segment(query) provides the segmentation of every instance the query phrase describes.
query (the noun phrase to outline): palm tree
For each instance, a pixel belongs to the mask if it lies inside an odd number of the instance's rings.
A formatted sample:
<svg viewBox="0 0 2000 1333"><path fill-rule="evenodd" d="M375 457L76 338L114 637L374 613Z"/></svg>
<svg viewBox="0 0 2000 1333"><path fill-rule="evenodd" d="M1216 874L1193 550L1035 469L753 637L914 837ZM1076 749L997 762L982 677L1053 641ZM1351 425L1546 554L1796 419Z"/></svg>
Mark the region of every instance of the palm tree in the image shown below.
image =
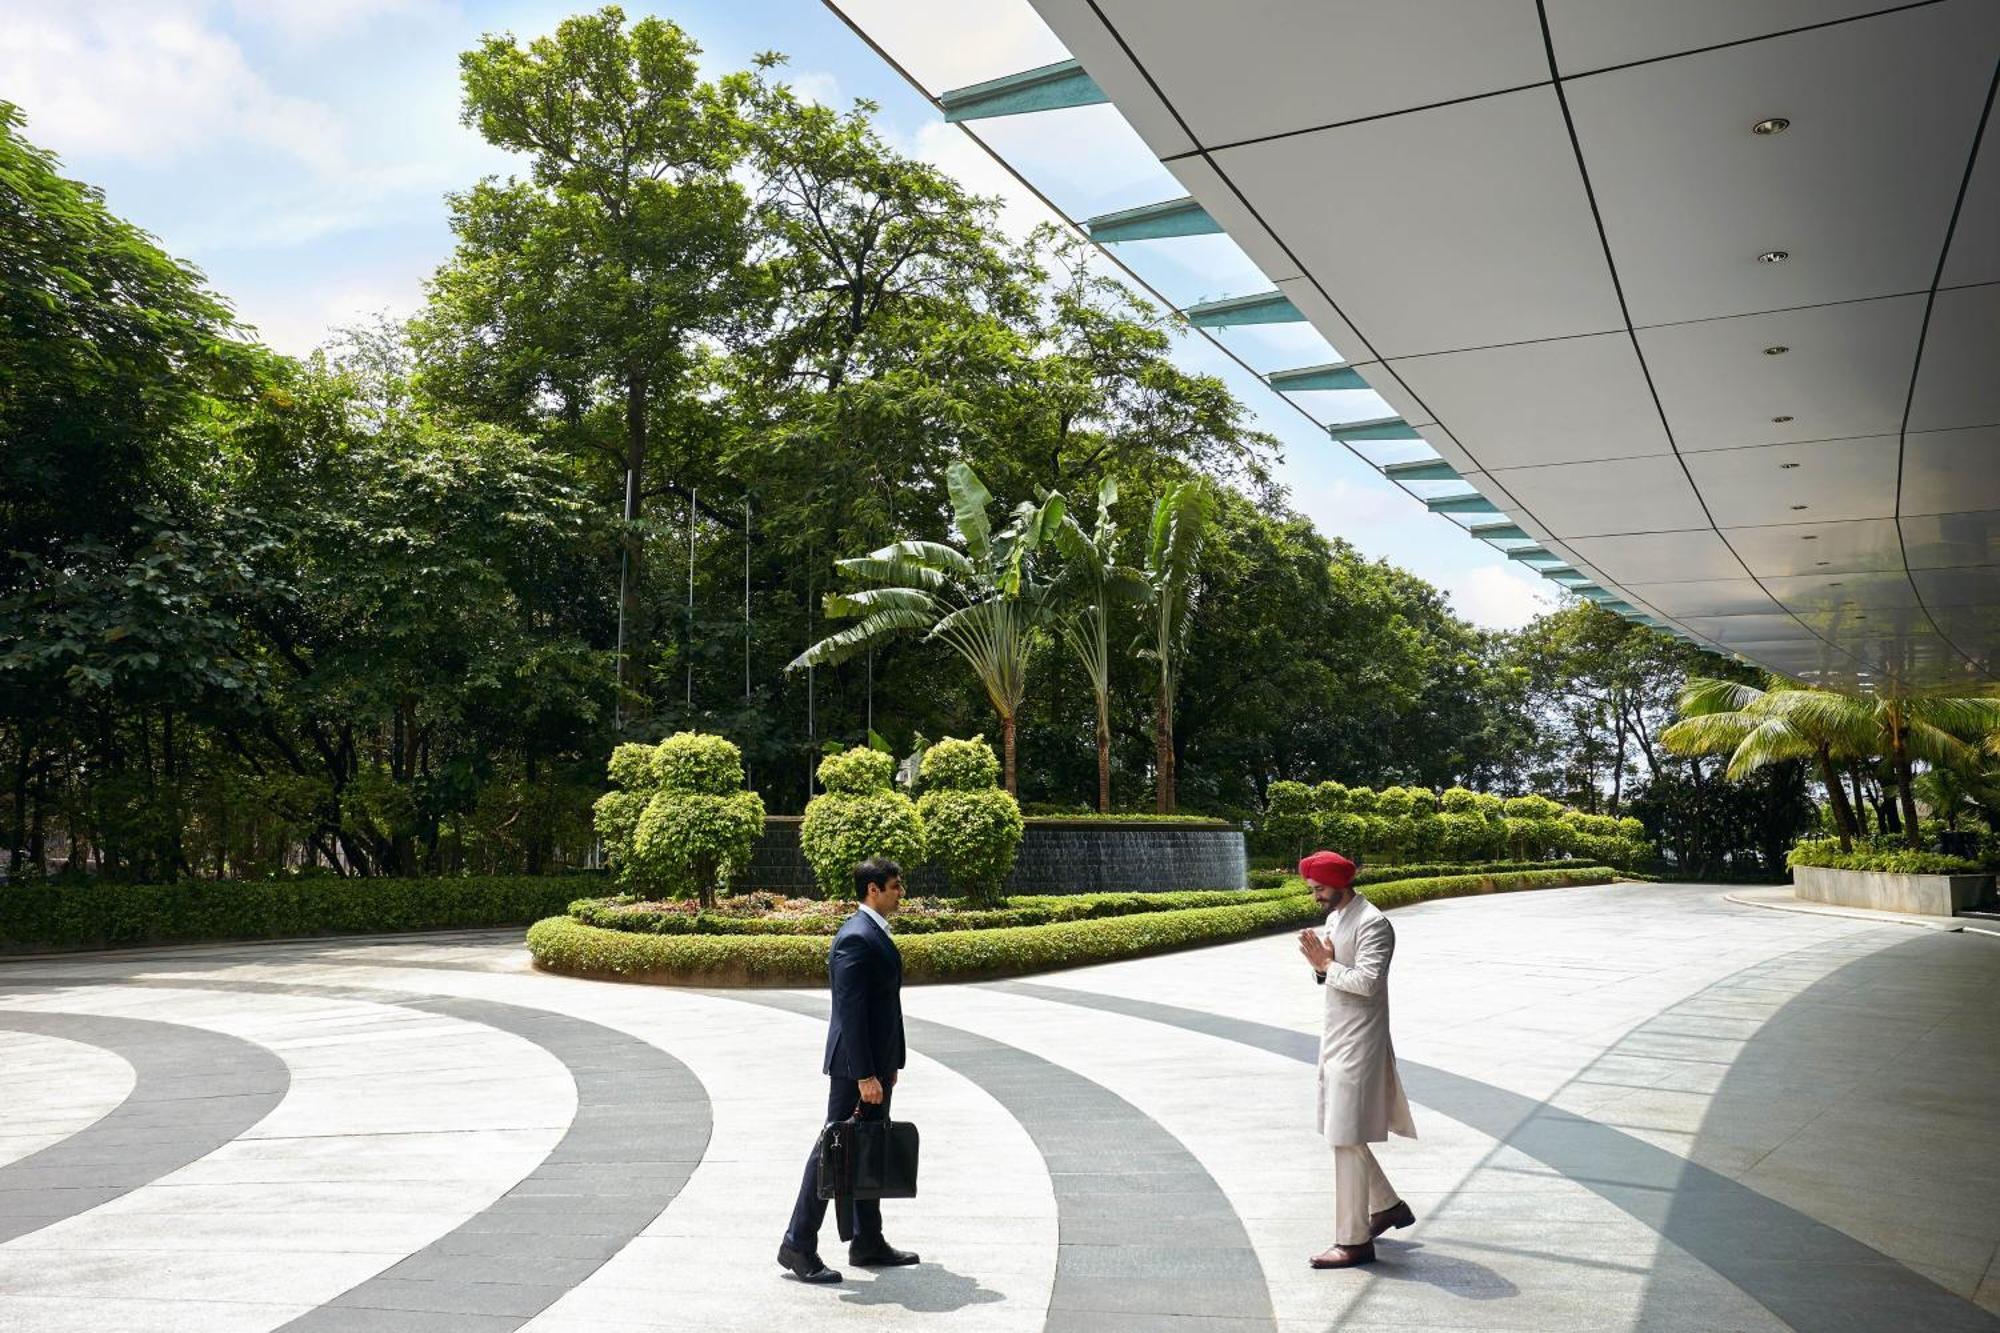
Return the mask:
<svg viewBox="0 0 2000 1333"><path fill-rule="evenodd" d="M829 617L858 618L858 622L814 644L789 665L788 671L840 661L897 634L916 632L948 645L971 666L999 717L1006 789L1016 793L1016 723L1026 690L1027 669L1035 633L1050 616L1049 586L1036 577L1034 555L1061 525L1065 505L1060 495L1018 505L1008 526L996 534L987 513L994 499L967 463L956 462L946 472L961 549L927 540L902 540L863 556L835 562L848 579L873 585L853 592L828 594L823 606Z"/></svg>
<svg viewBox="0 0 2000 1333"><path fill-rule="evenodd" d="M1977 769L1981 752L1992 748L2000 734L2000 700L1974 697L1883 698L1874 704L1882 739L1877 750L1888 760L1898 791L1907 842L1914 848L1922 847L1912 777L1912 760L1921 760L1935 767L1969 771Z"/></svg>
<svg viewBox="0 0 2000 1333"><path fill-rule="evenodd" d="M1156 744L1156 809L1163 814L1175 811L1176 779L1173 739L1173 711L1179 665L1184 658L1192 619L1192 588L1215 507L1214 492L1198 478L1170 485L1154 506L1143 575L1147 587L1152 626L1140 655L1155 662L1158 672L1155 722Z"/></svg>
<svg viewBox="0 0 2000 1333"><path fill-rule="evenodd" d="M1729 754L1725 775L1734 781L1767 764L1794 759L1813 758L1828 794L1841 850L1849 851L1858 828L1834 761L1867 754L1876 729L1868 703L1852 697L1775 685L1769 691L1738 682L1707 678L1690 678L1678 701L1682 719L1661 733L1661 744L1679 754Z"/></svg>
<svg viewBox="0 0 2000 1333"><path fill-rule="evenodd" d="M1827 690L1783 685L1767 690L1721 681L1693 679L1681 699L1684 719L1662 733L1663 743L1681 753L1729 753L1728 777L1737 778L1765 764L1788 758L1816 758L1845 849L1856 821L1837 780L1836 759L1854 760L1879 755L1886 761L1909 846L1921 847L1912 775L1913 761L1965 772L1976 769L1982 749L1991 749L2000 733L2000 699L1913 697L1868 700Z"/></svg>
<svg viewBox="0 0 2000 1333"><path fill-rule="evenodd" d="M1069 606L1057 615L1056 627L1083 666L1093 688L1098 772L1097 809L1104 814L1111 810L1109 713L1112 609L1118 601L1144 601L1149 591L1144 572L1116 563L1119 530L1112 513L1118 494L1116 479L1107 477L1100 486L1096 530L1087 533L1072 513L1064 513L1054 539L1066 563L1054 586L1059 604Z"/></svg>

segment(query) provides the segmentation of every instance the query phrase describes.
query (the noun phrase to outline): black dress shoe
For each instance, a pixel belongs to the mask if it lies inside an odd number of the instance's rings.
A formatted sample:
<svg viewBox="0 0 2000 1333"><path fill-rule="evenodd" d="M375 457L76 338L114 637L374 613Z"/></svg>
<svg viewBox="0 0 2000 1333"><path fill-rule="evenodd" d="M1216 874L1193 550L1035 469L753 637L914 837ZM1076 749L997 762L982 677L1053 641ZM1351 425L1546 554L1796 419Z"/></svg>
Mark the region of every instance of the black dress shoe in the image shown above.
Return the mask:
<svg viewBox="0 0 2000 1333"><path fill-rule="evenodd" d="M850 1262L858 1266L869 1267L884 1267L914 1265L920 1261L917 1253L895 1249L880 1237L871 1241L851 1243L849 1251Z"/></svg>
<svg viewBox="0 0 2000 1333"><path fill-rule="evenodd" d="M1370 1216L1370 1231L1371 1239L1380 1236L1389 1229L1400 1229L1413 1225L1415 1218L1407 1203L1400 1200L1389 1208Z"/></svg>
<svg viewBox="0 0 2000 1333"><path fill-rule="evenodd" d="M781 1243L777 1257L778 1263L790 1271L802 1282L812 1284L829 1284L842 1282L843 1278L839 1271L828 1268L817 1254L803 1253Z"/></svg>

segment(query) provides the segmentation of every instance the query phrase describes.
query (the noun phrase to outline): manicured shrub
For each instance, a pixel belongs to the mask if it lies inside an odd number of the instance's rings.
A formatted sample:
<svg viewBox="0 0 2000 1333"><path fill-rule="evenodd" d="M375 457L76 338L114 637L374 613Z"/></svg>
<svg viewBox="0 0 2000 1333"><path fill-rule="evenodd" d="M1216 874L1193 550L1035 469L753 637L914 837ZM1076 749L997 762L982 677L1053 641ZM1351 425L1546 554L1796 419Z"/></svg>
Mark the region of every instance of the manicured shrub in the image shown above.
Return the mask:
<svg viewBox="0 0 2000 1333"><path fill-rule="evenodd" d="M764 807L758 794L743 789L743 772L739 748L722 737L683 731L653 746L625 744L615 748L608 769L624 790L609 792L595 806L596 829L604 840L616 879L627 889L655 895L696 897L705 904L713 903L717 887L748 861L752 847L763 827Z"/></svg>
<svg viewBox="0 0 2000 1333"><path fill-rule="evenodd" d="M1303 881L1292 879L1283 892L1217 906L1180 908L1042 925L918 934L900 941L906 979L915 982L980 980L1103 962L1300 927L1323 918ZM565 916L539 921L528 931L528 944L538 966L563 973L674 984L823 986L829 943L825 936L655 935L600 929ZM1494 875L1467 875L1403 880L1369 888L1368 899L1383 908L1461 895L1609 882L1615 875L1609 867L1575 867Z"/></svg>
<svg viewBox="0 0 2000 1333"><path fill-rule="evenodd" d="M893 789L894 762L890 756L861 746L823 759L817 773L824 792L810 800L800 827L800 848L823 894L832 899L852 896L852 873L856 864L871 856L886 856L909 868L925 860L927 845L923 820L911 798Z"/></svg>
<svg viewBox="0 0 2000 1333"><path fill-rule="evenodd" d="M1387 786L1377 791L1374 806L1375 812L1388 817L1406 817L1413 813L1413 803L1409 790L1400 786Z"/></svg>
<svg viewBox="0 0 2000 1333"><path fill-rule="evenodd" d="M1000 765L982 736L968 740L945 739L927 749L919 769L919 785L923 792L918 802L929 860L944 871L954 891L980 902L995 899L1014 865L1024 833L1024 823L1015 797L997 787Z"/></svg>
<svg viewBox="0 0 2000 1333"><path fill-rule="evenodd" d="M1789 853L1788 866L1910 874L1973 874L1981 872L1980 863L1964 858L1904 848L1888 850L1858 849L1851 853L1841 854L1837 841L1813 839L1800 842Z"/></svg>
<svg viewBox="0 0 2000 1333"><path fill-rule="evenodd" d="M1357 793L1373 796L1366 788L1350 788L1336 781L1327 780L1316 784L1312 789L1315 808L1322 814L1330 814L1359 809Z"/></svg>
<svg viewBox="0 0 2000 1333"><path fill-rule="evenodd" d="M1442 793L1440 797L1440 809L1445 812L1455 814L1470 814L1476 809L1476 794L1469 789L1455 786Z"/></svg>
<svg viewBox="0 0 2000 1333"><path fill-rule="evenodd" d="M460 877L431 879L302 877L265 881L196 881L151 885L94 881L31 881L0 886L0 951L98 949L149 945L523 925L565 910L574 899L604 891L606 879L597 875Z"/></svg>
<svg viewBox="0 0 2000 1333"><path fill-rule="evenodd" d="M1270 784L1266 794L1266 804L1259 831L1260 845L1267 850L1279 852L1294 860L1304 856L1308 844L1317 841L1318 816L1313 789L1300 782L1280 780Z"/></svg>

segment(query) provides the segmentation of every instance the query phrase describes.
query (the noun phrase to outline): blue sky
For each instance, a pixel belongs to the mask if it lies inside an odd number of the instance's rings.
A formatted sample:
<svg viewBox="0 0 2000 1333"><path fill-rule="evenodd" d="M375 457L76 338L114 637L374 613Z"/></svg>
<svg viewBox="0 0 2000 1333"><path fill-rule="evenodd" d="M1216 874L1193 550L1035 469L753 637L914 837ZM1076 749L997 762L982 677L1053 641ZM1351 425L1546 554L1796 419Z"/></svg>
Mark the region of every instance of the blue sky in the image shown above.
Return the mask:
<svg viewBox="0 0 2000 1333"><path fill-rule="evenodd" d="M539 36L583 4L379 0L0 0L0 96L24 108L29 138L60 153L68 173L103 187L111 206L198 266L272 346L302 355L339 327L379 311L407 315L421 302L423 281L450 250L444 193L519 167L458 124L457 54L491 31ZM1421 508L1199 337L1188 337L1179 352L1184 365L1223 374L1287 449L1280 473L1297 505L1323 529L1438 583L1467 618L1490 627L1515 627L1552 601L1546 585ZM659 13L695 35L711 73L742 67L761 49L790 55L789 77L802 93L839 105L861 96L881 104L880 127L900 147L1008 200L1007 225L1023 231L1043 210L817 0L685 0L665 6L627 5L627 14ZM939 88L1004 73L1061 55L1025 0L843 0L844 8L919 78ZM1081 215L1181 193L1108 106L990 123L984 134L1063 208ZM1175 302L1239 293L1262 279L1225 238L1126 246L1124 257ZM1232 348L1260 370L1333 359L1316 335L1297 328L1232 336Z"/></svg>

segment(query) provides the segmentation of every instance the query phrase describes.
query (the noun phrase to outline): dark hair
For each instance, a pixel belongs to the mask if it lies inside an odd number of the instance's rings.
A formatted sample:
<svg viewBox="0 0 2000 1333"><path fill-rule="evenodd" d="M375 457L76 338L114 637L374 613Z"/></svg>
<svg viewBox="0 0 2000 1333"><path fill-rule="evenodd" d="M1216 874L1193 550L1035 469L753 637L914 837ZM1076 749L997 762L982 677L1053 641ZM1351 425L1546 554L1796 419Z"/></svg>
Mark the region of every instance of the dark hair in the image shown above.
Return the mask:
<svg viewBox="0 0 2000 1333"><path fill-rule="evenodd" d="M886 857L877 855L869 857L856 865L853 872L855 899L864 902L870 884L885 888L891 880L901 877L902 870L898 863Z"/></svg>

